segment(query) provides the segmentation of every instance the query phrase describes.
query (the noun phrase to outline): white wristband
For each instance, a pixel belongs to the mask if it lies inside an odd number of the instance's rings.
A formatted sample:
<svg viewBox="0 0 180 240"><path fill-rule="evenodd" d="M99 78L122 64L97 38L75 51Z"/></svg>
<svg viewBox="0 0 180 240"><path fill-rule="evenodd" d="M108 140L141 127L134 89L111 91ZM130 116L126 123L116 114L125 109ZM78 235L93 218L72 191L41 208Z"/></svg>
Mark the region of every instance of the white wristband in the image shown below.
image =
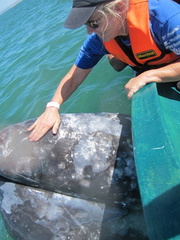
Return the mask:
<svg viewBox="0 0 180 240"><path fill-rule="evenodd" d="M56 102L48 102L46 106L46 108L49 107L54 107L58 109L59 111L60 105L60 104Z"/></svg>

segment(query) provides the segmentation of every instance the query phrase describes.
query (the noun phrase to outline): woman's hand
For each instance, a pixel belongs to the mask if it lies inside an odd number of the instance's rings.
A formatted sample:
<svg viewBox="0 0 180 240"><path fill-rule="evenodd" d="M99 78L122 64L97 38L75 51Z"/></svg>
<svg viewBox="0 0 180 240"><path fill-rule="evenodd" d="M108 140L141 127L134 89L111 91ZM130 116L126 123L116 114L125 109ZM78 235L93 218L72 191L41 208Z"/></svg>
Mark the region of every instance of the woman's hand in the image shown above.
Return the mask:
<svg viewBox="0 0 180 240"><path fill-rule="evenodd" d="M151 82L161 82L161 80L156 73L157 70L148 70L133 78L129 80L127 84L126 83L125 87L127 94L127 96L128 98L132 98L133 94L137 92L138 90L142 88L147 84Z"/></svg>
<svg viewBox="0 0 180 240"><path fill-rule="evenodd" d="M180 80L180 60L175 61L177 62L172 63L160 68L156 69L152 69L144 72L139 75L138 76L131 79L130 80L125 86L125 90L126 88L128 98L132 98L133 94L136 93L136 92L147 84L153 82L159 83L168 82L176 82Z"/></svg>
<svg viewBox="0 0 180 240"><path fill-rule="evenodd" d="M141 76L140 78L141 75L137 76L139 77L135 77L129 80L127 84L125 85L125 89L127 93L127 96L129 99L132 98L133 94L136 93L136 92L147 84L145 80L145 78L144 80Z"/></svg>
<svg viewBox="0 0 180 240"><path fill-rule="evenodd" d="M41 138L52 128L52 133L55 134L57 133L60 123L60 116L57 108L53 107L48 107L42 115L28 128L28 131L32 131L30 135L29 136L30 141L37 141Z"/></svg>
<svg viewBox="0 0 180 240"><path fill-rule="evenodd" d="M54 102L61 104L69 98L69 97L84 80L90 72L93 69L83 69L79 68L75 65L73 65L69 72L65 75L63 79L61 80L59 85L55 92L55 93L51 101ZM54 134L56 134L58 130L60 123L60 117L58 109L55 107L47 107L44 113L35 121L33 125L29 127L28 131L32 131L32 132L29 137L30 141L37 141L42 137L52 128L53 135Z"/></svg>

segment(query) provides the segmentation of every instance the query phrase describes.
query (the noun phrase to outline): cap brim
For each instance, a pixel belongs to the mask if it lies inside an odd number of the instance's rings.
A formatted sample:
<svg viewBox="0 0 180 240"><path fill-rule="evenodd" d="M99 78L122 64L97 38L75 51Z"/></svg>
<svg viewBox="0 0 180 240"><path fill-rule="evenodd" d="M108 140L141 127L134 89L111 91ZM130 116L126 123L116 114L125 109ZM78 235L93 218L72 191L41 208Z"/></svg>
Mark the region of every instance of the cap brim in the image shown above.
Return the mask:
<svg viewBox="0 0 180 240"><path fill-rule="evenodd" d="M72 9L67 18L64 24L64 26L65 28L74 29L78 28L82 26L86 23L93 13L96 8L97 7L84 7L80 8L72 8Z"/></svg>

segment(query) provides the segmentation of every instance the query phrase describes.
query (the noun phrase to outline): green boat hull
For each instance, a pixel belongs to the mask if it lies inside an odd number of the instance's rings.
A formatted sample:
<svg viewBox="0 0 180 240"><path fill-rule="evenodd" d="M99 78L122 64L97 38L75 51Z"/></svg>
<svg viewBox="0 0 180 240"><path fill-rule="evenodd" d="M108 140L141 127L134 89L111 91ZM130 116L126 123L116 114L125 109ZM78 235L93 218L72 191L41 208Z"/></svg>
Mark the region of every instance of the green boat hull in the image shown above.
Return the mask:
<svg viewBox="0 0 180 240"><path fill-rule="evenodd" d="M132 104L132 125L134 150L137 174L146 223L150 240L179 240L180 238L180 92L175 87L174 83L161 84L151 83L135 94Z"/></svg>

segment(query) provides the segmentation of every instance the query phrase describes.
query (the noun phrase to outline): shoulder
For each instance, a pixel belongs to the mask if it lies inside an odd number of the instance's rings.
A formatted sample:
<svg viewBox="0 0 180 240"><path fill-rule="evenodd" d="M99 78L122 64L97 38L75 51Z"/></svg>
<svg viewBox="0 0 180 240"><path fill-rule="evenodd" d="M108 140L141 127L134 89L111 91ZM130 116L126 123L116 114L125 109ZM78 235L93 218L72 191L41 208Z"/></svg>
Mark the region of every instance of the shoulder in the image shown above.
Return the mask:
<svg viewBox="0 0 180 240"><path fill-rule="evenodd" d="M179 51L178 49L180 46L179 38L180 34L180 5L176 3L172 0L149 0L148 2L149 6L150 18L150 25L152 34L156 42L160 48L165 50L166 49L174 52L178 55L179 55ZM176 47L173 47L172 43L176 45Z"/></svg>
<svg viewBox="0 0 180 240"><path fill-rule="evenodd" d="M84 41L83 47L87 49L88 51L88 49L92 52L102 54L106 54L104 46L102 41L98 36L98 35L94 33L90 35L89 35L85 42Z"/></svg>
<svg viewBox="0 0 180 240"><path fill-rule="evenodd" d="M105 50L102 40L95 34L91 34L93 35L89 35L88 37L81 48L78 56L76 60L75 65L81 68L86 69L94 67L103 56L108 53L106 49Z"/></svg>
<svg viewBox="0 0 180 240"><path fill-rule="evenodd" d="M148 0L149 10L151 18L153 18L162 23L162 24L175 16L179 16L180 12L180 4L177 3L172 0Z"/></svg>

